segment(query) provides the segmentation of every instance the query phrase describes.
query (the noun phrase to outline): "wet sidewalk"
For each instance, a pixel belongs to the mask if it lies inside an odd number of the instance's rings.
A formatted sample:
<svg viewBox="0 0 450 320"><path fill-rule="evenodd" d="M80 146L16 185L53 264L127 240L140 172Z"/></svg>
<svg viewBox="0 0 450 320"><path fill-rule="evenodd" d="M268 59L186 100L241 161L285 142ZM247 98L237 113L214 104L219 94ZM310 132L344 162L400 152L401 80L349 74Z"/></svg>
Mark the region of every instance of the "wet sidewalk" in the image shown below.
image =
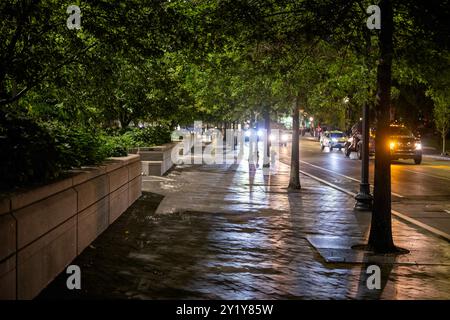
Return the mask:
<svg viewBox="0 0 450 320"><path fill-rule="evenodd" d="M239 164L227 165L180 165L164 177L145 177L143 183L144 195L72 263L82 267L82 291L68 291L65 286L67 275L63 272L38 298L122 298L145 299L450 299L450 250L447 242L397 220L393 220L395 245L411 250L411 254L394 257L377 257L349 251L349 244L363 243L368 235L370 213L353 212L354 198L301 175L302 191L288 192L289 167L281 162L273 174L263 175L262 167L251 165L245 160ZM382 287L379 291L366 289L367 265L378 263L382 273Z"/></svg>

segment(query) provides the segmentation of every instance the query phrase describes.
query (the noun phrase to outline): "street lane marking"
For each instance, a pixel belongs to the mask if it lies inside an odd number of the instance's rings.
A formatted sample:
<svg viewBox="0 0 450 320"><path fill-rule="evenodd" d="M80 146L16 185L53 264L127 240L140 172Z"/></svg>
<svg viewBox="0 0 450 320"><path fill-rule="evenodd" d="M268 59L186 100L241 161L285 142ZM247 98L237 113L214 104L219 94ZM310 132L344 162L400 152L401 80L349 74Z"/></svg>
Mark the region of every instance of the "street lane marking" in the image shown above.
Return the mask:
<svg viewBox="0 0 450 320"><path fill-rule="evenodd" d="M347 194L353 197L357 196L355 195L357 194L350 191L344 189L327 181L317 177L313 175L302 170L299 170L299 172L303 174L327 185L331 187Z"/></svg>
<svg viewBox="0 0 450 320"><path fill-rule="evenodd" d="M392 214L393 214L398 217L409 222L422 228L449 241L450 241L450 235L444 232L433 227L423 223L415 219L405 215L395 210L391 210Z"/></svg>
<svg viewBox="0 0 450 320"><path fill-rule="evenodd" d="M402 170L410 172L423 175L436 178L440 179L449 180L450 182L450 179L449 178L435 175L421 172L419 172L412 170L406 169L404 169Z"/></svg>
<svg viewBox="0 0 450 320"><path fill-rule="evenodd" d="M357 182L360 183L360 180L357 179L349 176L338 173L329 169L328 169L315 165L303 160L300 160L301 163L304 163L319 169L326 171L331 172L339 176L345 177L346 178Z"/></svg>
<svg viewBox="0 0 450 320"><path fill-rule="evenodd" d="M395 210L391 209L391 213L398 218L405 220L412 224L422 228L438 236L443 238L448 241L450 241L450 235L442 231L430 226L423 223L415 219L405 215ZM322 179L315 176L309 173L300 170L301 173L307 176L325 184L344 193L353 197L355 197L356 193L349 191Z"/></svg>
<svg viewBox="0 0 450 320"><path fill-rule="evenodd" d="M310 163L302 160L299 161L302 163L304 163L319 169L330 172L337 175L348 179L356 182L361 183L361 181L355 178L345 175L338 173L329 169L324 168ZM391 194L400 198L404 198L404 196L394 192L391 192ZM373 188L372 184L370 187Z"/></svg>

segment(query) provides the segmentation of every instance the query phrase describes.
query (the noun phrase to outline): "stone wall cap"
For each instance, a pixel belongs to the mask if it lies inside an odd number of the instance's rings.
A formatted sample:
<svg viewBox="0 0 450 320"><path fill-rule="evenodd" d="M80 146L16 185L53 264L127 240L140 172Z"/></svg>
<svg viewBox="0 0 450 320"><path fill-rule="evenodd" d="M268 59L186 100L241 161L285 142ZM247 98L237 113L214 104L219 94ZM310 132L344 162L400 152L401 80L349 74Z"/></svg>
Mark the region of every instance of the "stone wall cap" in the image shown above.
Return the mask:
<svg viewBox="0 0 450 320"><path fill-rule="evenodd" d="M45 184L28 188L20 189L15 192L11 195L11 211L13 211L24 207L43 199L55 194L63 191L72 187L73 185L73 177L66 178L55 181Z"/></svg>
<svg viewBox="0 0 450 320"><path fill-rule="evenodd" d="M103 163L103 164L106 168L106 172L108 173L115 170L120 168L124 166L126 162L118 160L114 160L113 158L107 158Z"/></svg>
<svg viewBox="0 0 450 320"><path fill-rule="evenodd" d="M10 197L9 197L5 195L1 195L0 198L0 216L4 214L6 214L10 212L11 210L11 202Z"/></svg>
<svg viewBox="0 0 450 320"><path fill-rule="evenodd" d="M105 165L99 165L101 166L97 166L83 167L78 169L74 169L70 171L73 175L72 180L73 178L73 186L75 186L92 179L107 172L107 166Z"/></svg>
<svg viewBox="0 0 450 320"><path fill-rule="evenodd" d="M53 195L101 175L115 170L127 165L140 161L140 154L128 154L128 156L122 157L115 157L107 158L104 163L98 166L88 166L70 170L67 176L58 180L39 185L27 187L19 188L11 192L6 192L0 196L0 215L22 208Z"/></svg>
<svg viewBox="0 0 450 320"><path fill-rule="evenodd" d="M133 154L137 154L145 152L150 152L148 153L155 152L162 152L172 148L180 143L180 141L173 141L158 146L140 147L135 147L130 149L129 152L129 153Z"/></svg>
<svg viewBox="0 0 450 320"><path fill-rule="evenodd" d="M122 167L123 166L136 162L140 160L140 155L138 154L128 154L127 156L123 157L113 157L107 158L107 161L117 161L122 163Z"/></svg>
<svg viewBox="0 0 450 320"><path fill-rule="evenodd" d="M145 147L139 148L135 148L133 149L138 151L136 152L147 151L162 151L173 148L173 147L179 143L180 142L170 142L157 146Z"/></svg>

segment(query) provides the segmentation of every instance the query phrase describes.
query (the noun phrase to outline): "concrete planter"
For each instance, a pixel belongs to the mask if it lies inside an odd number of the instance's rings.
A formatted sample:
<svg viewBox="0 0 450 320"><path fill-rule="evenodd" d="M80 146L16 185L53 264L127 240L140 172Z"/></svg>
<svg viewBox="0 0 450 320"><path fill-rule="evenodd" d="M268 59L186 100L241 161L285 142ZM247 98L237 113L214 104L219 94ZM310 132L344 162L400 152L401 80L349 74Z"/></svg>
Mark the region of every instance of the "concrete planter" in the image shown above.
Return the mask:
<svg viewBox="0 0 450 320"><path fill-rule="evenodd" d="M160 146L140 148L135 148L130 151L130 153L139 154L141 158L142 171L143 175L148 175L161 176L170 169L171 169L174 164L171 157L172 150L180 143L178 142L172 142Z"/></svg>
<svg viewBox="0 0 450 320"><path fill-rule="evenodd" d="M56 277L60 272L133 203L141 196L141 168L139 154L119 158L109 158L102 166L74 171L71 177L40 187L0 198L0 299L32 299Z"/></svg>

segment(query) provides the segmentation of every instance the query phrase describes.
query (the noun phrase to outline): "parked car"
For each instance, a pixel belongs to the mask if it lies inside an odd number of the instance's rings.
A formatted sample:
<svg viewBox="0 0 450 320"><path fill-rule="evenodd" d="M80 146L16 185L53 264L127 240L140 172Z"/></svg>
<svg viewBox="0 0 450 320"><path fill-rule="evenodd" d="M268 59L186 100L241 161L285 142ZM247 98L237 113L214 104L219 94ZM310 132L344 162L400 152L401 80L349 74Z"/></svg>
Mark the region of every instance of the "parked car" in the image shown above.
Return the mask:
<svg viewBox="0 0 450 320"><path fill-rule="evenodd" d="M347 141L347 138L345 134L341 131L333 130L335 131L326 131L322 136L321 134L320 142L321 150L323 151L325 147L328 147L331 152L334 148L336 148L340 150L344 147Z"/></svg>

